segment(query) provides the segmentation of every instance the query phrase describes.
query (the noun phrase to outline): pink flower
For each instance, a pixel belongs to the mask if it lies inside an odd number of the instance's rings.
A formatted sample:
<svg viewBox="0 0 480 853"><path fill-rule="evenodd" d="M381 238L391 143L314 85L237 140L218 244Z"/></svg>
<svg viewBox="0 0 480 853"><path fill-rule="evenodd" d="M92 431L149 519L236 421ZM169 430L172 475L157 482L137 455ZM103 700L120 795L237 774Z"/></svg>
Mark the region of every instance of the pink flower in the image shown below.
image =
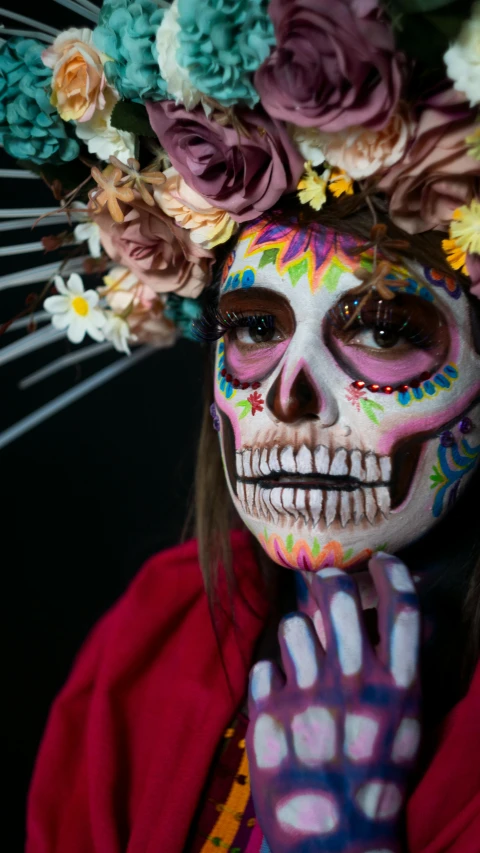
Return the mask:
<svg viewBox="0 0 480 853"><path fill-rule="evenodd" d="M295 190L303 170L303 160L290 138L285 127L272 119L260 109L235 111L240 127L225 126L206 116L202 107L189 111L169 100L147 104L150 122L173 165L189 186L215 207L228 211L233 218L240 222L247 221L270 209L284 193Z"/></svg>
<svg viewBox="0 0 480 853"><path fill-rule="evenodd" d="M209 280L211 263L213 254L192 242L187 231L179 227L157 207L150 207L141 200L139 194L135 192L135 199L128 204L132 207L126 214L122 223L115 223L108 212L104 210L94 216L100 228L100 239L105 250L111 259L129 269L141 283L146 285L155 293L175 292L180 295L195 298L199 295Z"/></svg>
<svg viewBox="0 0 480 853"><path fill-rule="evenodd" d="M464 95L450 87L443 89L428 99L420 113L417 127L413 140L404 157L388 171L378 184L379 188L390 195L389 213L393 222L411 234L434 228L447 231L455 209L463 205L468 205L480 192L479 162L469 154L466 138L473 133L475 114L469 107Z"/></svg>
<svg viewBox="0 0 480 853"><path fill-rule="evenodd" d="M347 401L352 403L357 412L360 412L360 400L367 396L364 390L355 388L352 386L346 390L346 397Z"/></svg>
<svg viewBox="0 0 480 853"><path fill-rule="evenodd" d="M385 126L396 106L402 85L402 57L395 53L393 32L382 16L377 0L271 0L268 10L274 24L277 46L255 74L255 86L260 95L262 104L271 116L304 127L316 127L329 132L336 132L357 124L378 130Z"/></svg>
<svg viewBox="0 0 480 853"><path fill-rule="evenodd" d="M104 279L105 288L101 290L101 295L105 297L110 308L114 311L115 315L124 316L128 325L131 334L139 343L147 343L161 348L173 345L177 338L178 334L174 324L164 317L165 297L157 295L148 285L143 284L126 267L114 267Z"/></svg>
<svg viewBox="0 0 480 853"><path fill-rule="evenodd" d="M329 164L342 170L354 180L360 180L385 171L400 160L404 153L414 126L405 108L402 107L392 115L387 124L382 130L374 130L364 127L352 127L336 133L327 133L311 128L296 128L293 132L294 138L306 160L311 160L317 164L326 160Z"/></svg>

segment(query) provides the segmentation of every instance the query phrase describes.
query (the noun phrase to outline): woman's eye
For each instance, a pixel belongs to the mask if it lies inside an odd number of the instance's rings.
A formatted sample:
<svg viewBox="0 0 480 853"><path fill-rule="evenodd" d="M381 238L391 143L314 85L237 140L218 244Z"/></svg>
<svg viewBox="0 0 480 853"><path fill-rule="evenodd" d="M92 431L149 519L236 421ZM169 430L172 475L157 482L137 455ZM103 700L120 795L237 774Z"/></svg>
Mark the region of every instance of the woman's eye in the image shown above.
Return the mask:
<svg viewBox="0 0 480 853"><path fill-rule="evenodd" d="M374 328L364 329L357 332L350 342L350 344L373 348L390 349L394 347L400 342L406 342L406 338L402 335L400 330L392 327L378 327Z"/></svg>
<svg viewBox="0 0 480 853"><path fill-rule="evenodd" d="M236 333L237 340L241 343L246 344L256 344L282 340L282 334L276 329L274 324L266 324L262 322L249 324L248 326L237 328Z"/></svg>

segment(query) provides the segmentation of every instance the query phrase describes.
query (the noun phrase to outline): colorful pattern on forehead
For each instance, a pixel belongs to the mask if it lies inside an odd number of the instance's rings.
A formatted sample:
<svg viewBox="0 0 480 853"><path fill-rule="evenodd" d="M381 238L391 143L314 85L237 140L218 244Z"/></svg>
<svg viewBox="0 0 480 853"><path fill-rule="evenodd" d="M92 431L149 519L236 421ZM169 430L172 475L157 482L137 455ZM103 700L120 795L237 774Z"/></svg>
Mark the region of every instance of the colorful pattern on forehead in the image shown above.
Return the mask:
<svg viewBox="0 0 480 853"><path fill-rule="evenodd" d="M308 571L317 571L322 568L333 567L347 569L364 562L370 558L373 552L371 549L365 549L355 555L352 548L344 551L340 542L333 540L327 543L322 547L315 536L311 547L305 540L295 540L292 534L288 535L285 541L275 533L269 535L266 527L263 534L258 536L260 542L267 553L274 561L289 568L297 568Z"/></svg>
<svg viewBox="0 0 480 853"><path fill-rule="evenodd" d="M330 290L335 290L341 273L351 271L357 262L347 253L357 245L353 237L336 233L331 229L314 224L306 226L271 223L263 224L257 220L244 230L240 238L240 242L249 242L245 252L245 258L261 253L259 268L274 263L279 276L288 274L293 287L306 273L311 291L314 292L324 284Z"/></svg>

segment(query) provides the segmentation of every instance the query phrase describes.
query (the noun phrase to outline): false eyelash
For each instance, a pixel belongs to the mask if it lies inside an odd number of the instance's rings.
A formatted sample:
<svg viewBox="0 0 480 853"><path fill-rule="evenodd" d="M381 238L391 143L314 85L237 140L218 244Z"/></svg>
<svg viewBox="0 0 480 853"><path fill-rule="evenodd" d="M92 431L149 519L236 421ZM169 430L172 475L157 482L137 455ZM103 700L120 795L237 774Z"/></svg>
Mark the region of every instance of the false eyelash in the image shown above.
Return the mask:
<svg viewBox="0 0 480 853"><path fill-rule="evenodd" d="M345 311L345 302L337 303L328 313L328 321L340 334L345 336L347 341L353 338L360 329L385 329L389 328L396 331L400 336L405 338L418 348L429 348L433 342L432 336L426 330L422 330L415 321L412 312L404 312L400 317L396 317L394 306L379 300L375 314L376 322L365 322L361 315L346 329L347 324L351 322L351 313ZM347 304L351 308L360 302L359 298ZM381 305L381 311L377 310Z"/></svg>
<svg viewBox="0 0 480 853"><path fill-rule="evenodd" d="M273 315L263 314L248 314L240 312L229 311L224 313L217 307L215 308L207 308L201 318L193 323L193 330L196 339L201 342L214 342L218 340L230 330L241 327L247 327L262 324L263 328L273 328L275 323L275 319Z"/></svg>

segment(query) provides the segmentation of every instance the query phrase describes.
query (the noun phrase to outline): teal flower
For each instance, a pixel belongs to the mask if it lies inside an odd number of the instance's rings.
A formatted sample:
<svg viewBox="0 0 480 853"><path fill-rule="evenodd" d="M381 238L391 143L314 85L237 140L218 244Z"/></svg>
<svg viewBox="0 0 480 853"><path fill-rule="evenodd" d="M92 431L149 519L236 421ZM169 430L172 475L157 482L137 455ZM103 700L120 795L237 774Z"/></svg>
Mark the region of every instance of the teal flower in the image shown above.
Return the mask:
<svg viewBox="0 0 480 853"><path fill-rule="evenodd" d="M198 341L193 328L193 322L199 319L202 313L202 309L199 301L194 299L181 297L175 294L168 294L166 306L164 313L165 317L173 322L180 332L182 337L186 338L193 341Z"/></svg>
<svg viewBox="0 0 480 853"><path fill-rule="evenodd" d="M94 45L110 59L105 64L105 71L108 82L115 87L123 98L138 102L145 100L160 100L167 97L165 83L160 73L156 48L156 34L164 15L164 10L151 0L137 0L133 3L128 0L106 0L102 7L99 19L99 24L93 31Z"/></svg>
<svg viewBox="0 0 480 853"><path fill-rule="evenodd" d="M178 63L187 70L194 87L225 106L231 106L240 102L252 107L258 102L259 97L252 83L252 75L267 57L275 43L273 26L267 13L267 0L178 0L180 30L179 37Z"/></svg>
<svg viewBox="0 0 480 853"><path fill-rule="evenodd" d="M59 117L55 107L50 103L52 71L42 63L41 54L45 46L32 39L14 38L8 40L0 49L0 143L11 156L20 160L27 160L37 164L47 162L56 163L73 160L79 155L79 143L68 136L67 126Z"/></svg>

